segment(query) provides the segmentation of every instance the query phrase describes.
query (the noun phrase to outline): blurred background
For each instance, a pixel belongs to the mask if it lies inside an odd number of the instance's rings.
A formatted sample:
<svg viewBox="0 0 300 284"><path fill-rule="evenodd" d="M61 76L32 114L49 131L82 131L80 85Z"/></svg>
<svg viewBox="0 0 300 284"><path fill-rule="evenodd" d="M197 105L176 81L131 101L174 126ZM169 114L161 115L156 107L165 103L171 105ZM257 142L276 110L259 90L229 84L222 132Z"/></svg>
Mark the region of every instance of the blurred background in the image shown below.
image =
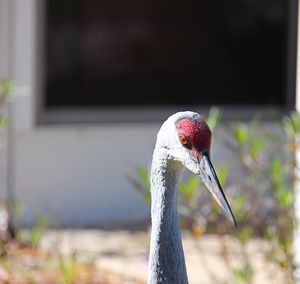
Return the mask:
<svg viewBox="0 0 300 284"><path fill-rule="evenodd" d="M194 110L204 115L213 131L212 158L239 225L235 232L198 180L185 173L179 186L179 209L190 283L300 283L297 265L300 235L297 230L300 207L297 195L298 183L297 164L300 124L297 81L298 0L274 0L182 1L176 0L154 1L36 0L0 0L0 195L1 199L0 228L2 235L0 265L0 283L146 283L150 220L149 172L156 135L162 122L175 111Z"/></svg>

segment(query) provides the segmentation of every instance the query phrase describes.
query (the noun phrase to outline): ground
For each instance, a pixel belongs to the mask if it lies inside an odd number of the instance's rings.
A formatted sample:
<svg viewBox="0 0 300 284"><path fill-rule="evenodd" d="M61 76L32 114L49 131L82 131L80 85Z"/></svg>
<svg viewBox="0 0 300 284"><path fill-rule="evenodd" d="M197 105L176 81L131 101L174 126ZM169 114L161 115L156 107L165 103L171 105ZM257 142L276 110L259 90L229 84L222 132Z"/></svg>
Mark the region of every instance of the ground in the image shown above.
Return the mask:
<svg viewBox="0 0 300 284"><path fill-rule="evenodd" d="M139 284L146 283L149 239L149 233L144 231L112 231L90 230L49 230L44 233L39 246L37 248L16 242L11 242L5 246L6 257L2 259L0 273L0 283L26 284L32 283L51 284L57 283L122 284ZM228 236L204 235L197 240L187 235L183 235L183 241L190 284L208 284L224 282L233 283L232 271L240 265L242 260L239 244L234 238ZM285 283L282 272L277 268L272 266L265 258L263 252L268 246L268 242L258 239L252 239L247 247L254 270L254 278L252 283L258 284L263 283Z"/></svg>

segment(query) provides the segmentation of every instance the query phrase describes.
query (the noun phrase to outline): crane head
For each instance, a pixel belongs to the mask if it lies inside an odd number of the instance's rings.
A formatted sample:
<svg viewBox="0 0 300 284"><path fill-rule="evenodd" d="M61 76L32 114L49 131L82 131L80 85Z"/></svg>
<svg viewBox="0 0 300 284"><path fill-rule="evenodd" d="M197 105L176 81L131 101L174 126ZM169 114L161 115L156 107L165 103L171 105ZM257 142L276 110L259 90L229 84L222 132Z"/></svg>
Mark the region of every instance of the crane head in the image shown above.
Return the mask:
<svg viewBox="0 0 300 284"><path fill-rule="evenodd" d="M163 125L159 133L160 138L158 141L163 147L167 148L170 156L175 160L180 162L188 169L195 174L198 175L209 191L224 211L235 227L237 226L236 221L217 176L210 159L211 131L202 117L198 113L187 111L185 112L179 112L171 116Z"/></svg>

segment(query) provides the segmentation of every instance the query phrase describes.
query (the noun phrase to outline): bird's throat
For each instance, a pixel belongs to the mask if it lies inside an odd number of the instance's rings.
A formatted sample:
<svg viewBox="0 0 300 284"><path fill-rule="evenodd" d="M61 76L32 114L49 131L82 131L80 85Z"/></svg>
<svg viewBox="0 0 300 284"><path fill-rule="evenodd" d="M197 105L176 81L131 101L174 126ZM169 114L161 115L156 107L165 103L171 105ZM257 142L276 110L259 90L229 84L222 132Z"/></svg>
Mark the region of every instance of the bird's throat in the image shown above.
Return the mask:
<svg viewBox="0 0 300 284"><path fill-rule="evenodd" d="M177 209L177 185L178 163L170 159L167 154L154 152L151 173L151 212L152 226L149 263L149 273L148 284L162 283L183 284L188 283L187 280L185 264L178 218Z"/></svg>

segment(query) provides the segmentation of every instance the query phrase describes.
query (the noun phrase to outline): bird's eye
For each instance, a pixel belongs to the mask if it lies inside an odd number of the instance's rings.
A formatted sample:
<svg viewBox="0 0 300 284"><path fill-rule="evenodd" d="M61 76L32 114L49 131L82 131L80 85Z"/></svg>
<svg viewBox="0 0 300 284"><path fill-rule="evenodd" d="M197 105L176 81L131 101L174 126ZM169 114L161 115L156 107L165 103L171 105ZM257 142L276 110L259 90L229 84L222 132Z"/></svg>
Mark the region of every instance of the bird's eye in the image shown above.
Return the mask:
<svg viewBox="0 0 300 284"><path fill-rule="evenodd" d="M182 145L186 146L188 144L188 140L187 139L183 134L179 134L179 139Z"/></svg>

